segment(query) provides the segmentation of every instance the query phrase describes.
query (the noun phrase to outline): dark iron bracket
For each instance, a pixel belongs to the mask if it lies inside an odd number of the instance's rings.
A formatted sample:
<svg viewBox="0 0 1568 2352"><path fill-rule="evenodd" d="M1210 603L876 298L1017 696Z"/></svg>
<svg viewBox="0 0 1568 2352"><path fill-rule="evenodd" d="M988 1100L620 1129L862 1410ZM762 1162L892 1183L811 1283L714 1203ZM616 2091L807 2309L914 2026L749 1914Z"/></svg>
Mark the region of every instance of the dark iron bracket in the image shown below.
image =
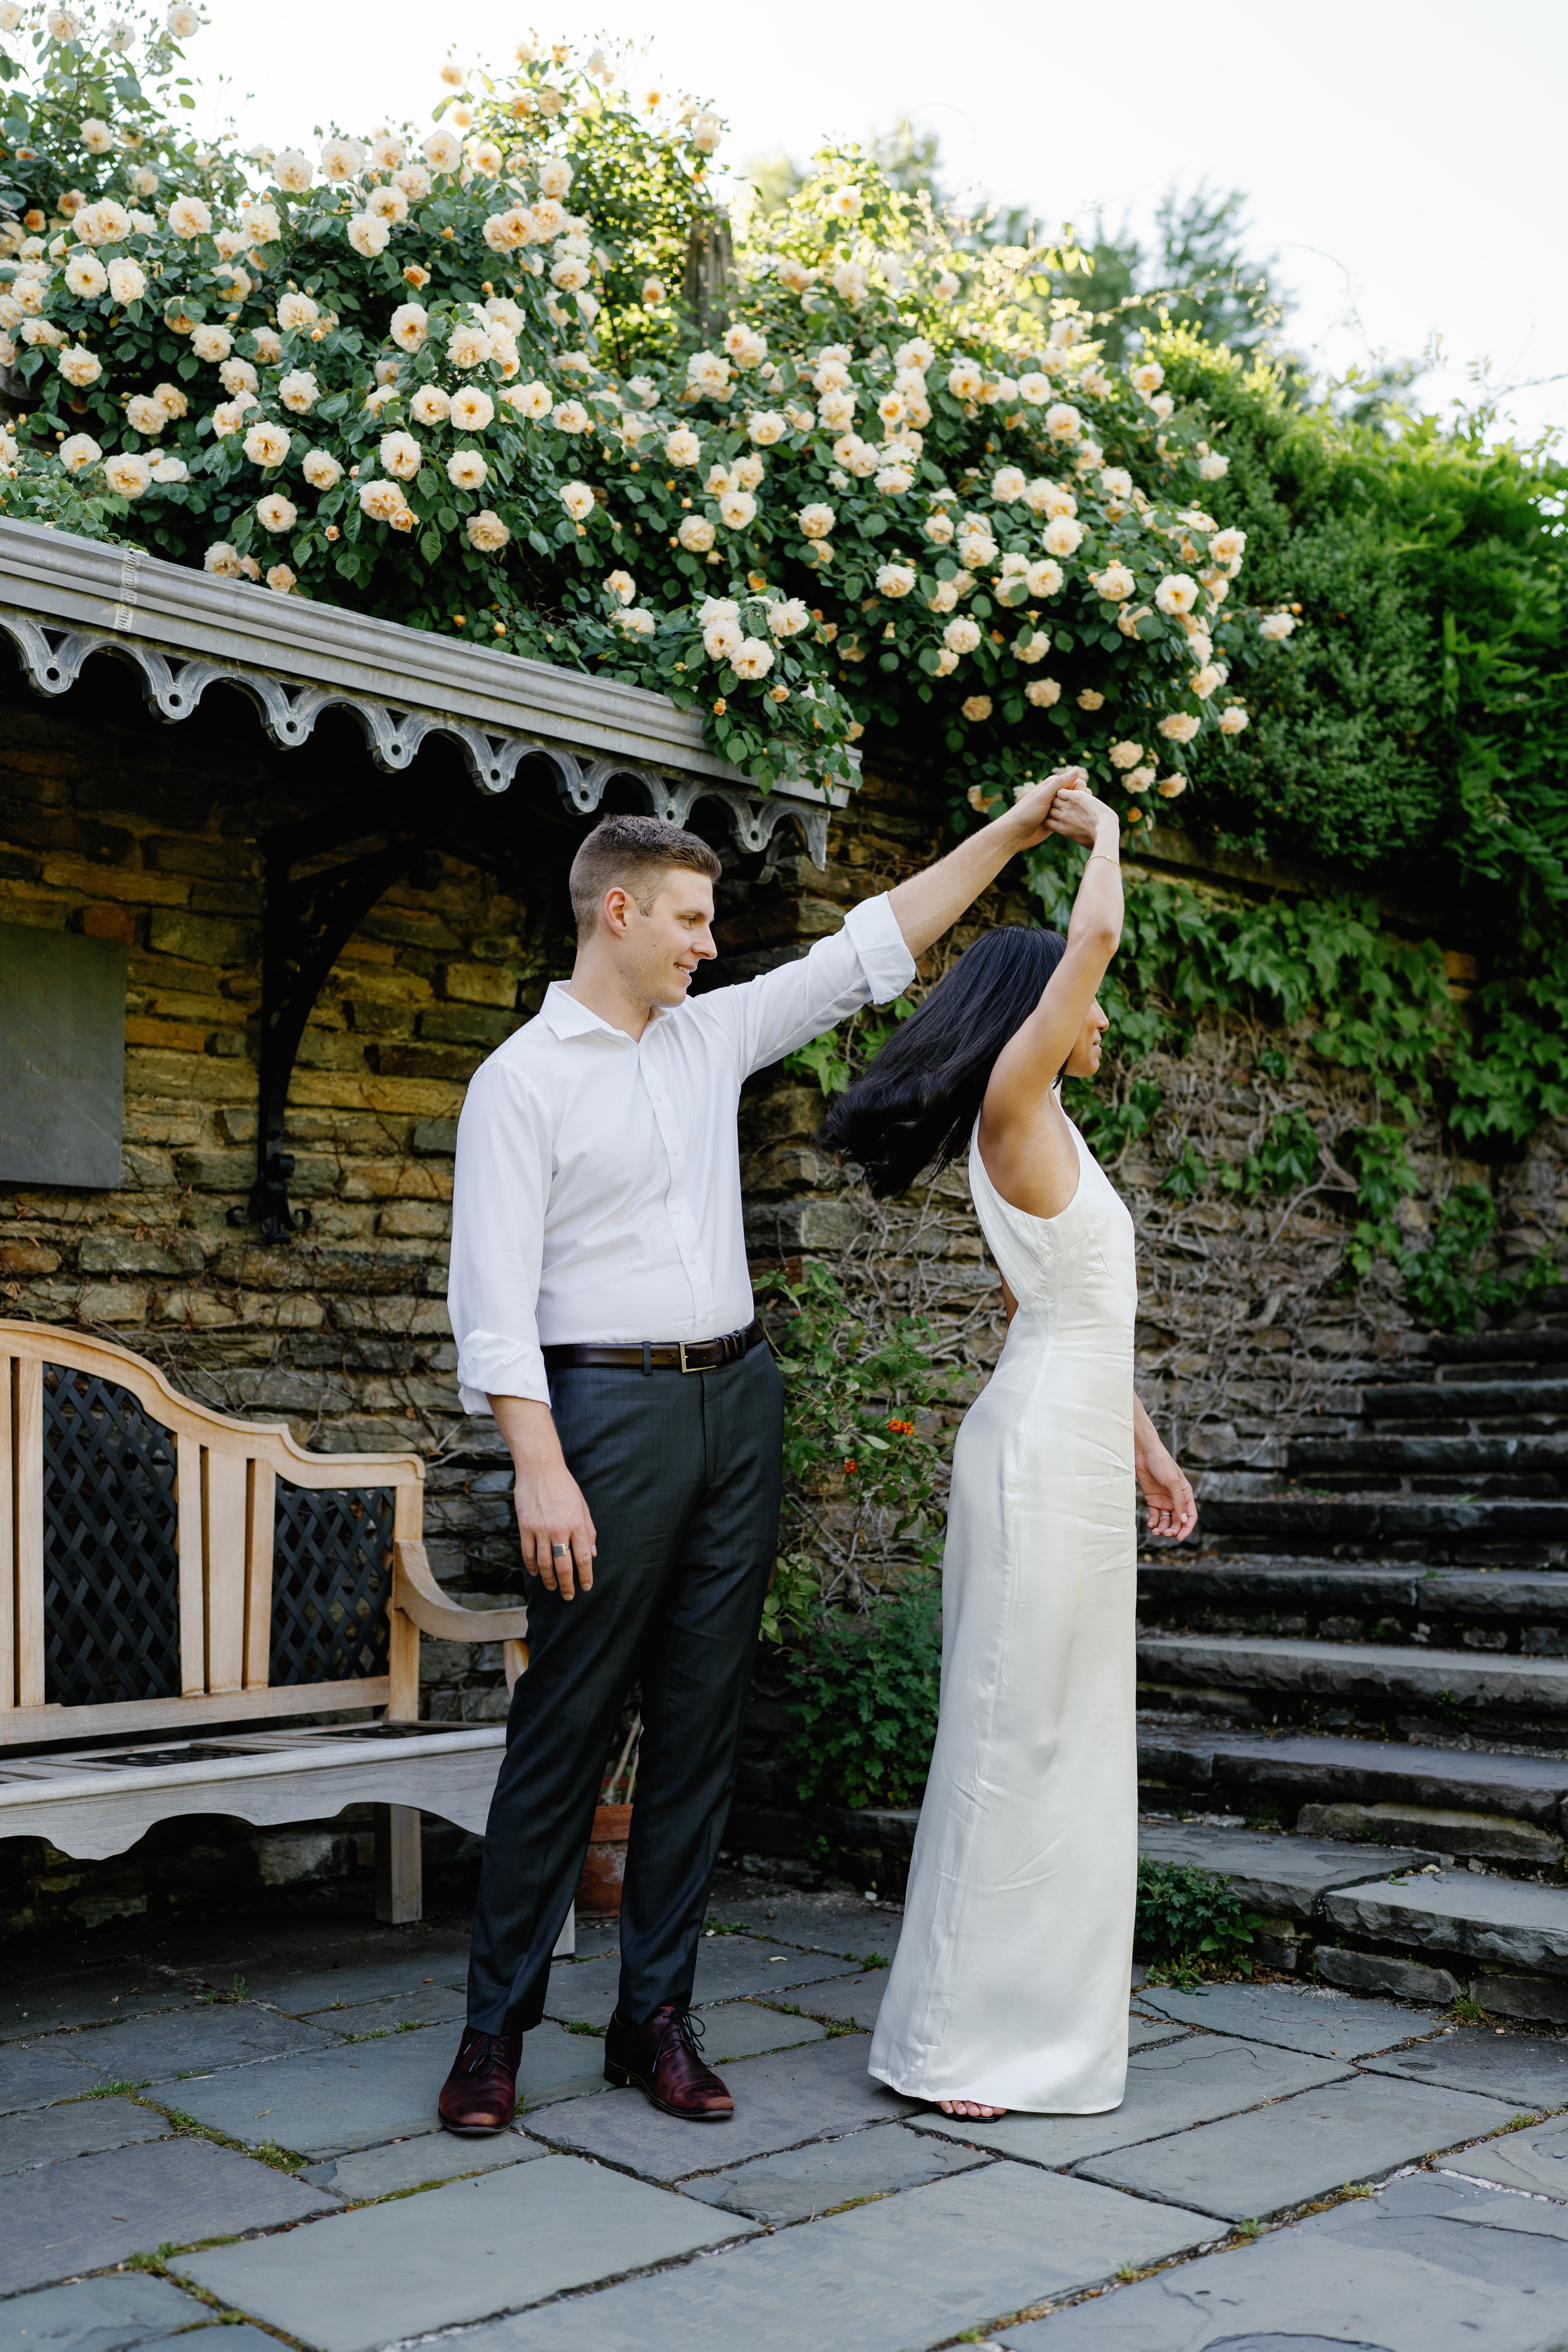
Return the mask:
<svg viewBox="0 0 1568 2352"><path fill-rule="evenodd" d="M263 1243L277 1244L310 1228L311 1213L292 1206L287 1190L296 1161L282 1147L288 1096L296 1058L310 1013L337 959L369 911L393 883L432 856L429 841L408 835L324 871L296 877L294 867L326 846L318 827L289 826L270 836L265 847L261 1027L257 1174L246 1204L227 1211L231 1226L258 1226ZM363 838L363 817L353 829Z"/></svg>

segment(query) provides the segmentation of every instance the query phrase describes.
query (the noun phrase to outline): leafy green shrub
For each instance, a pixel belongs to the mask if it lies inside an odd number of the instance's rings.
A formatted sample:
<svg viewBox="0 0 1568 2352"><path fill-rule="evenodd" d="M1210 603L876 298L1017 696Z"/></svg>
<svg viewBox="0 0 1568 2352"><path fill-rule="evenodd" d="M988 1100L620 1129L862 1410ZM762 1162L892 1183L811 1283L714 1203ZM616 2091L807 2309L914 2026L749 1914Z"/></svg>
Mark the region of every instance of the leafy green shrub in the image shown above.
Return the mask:
<svg viewBox="0 0 1568 2352"><path fill-rule="evenodd" d="M795 1722L784 1743L784 1755L796 1767L796 1791L805 1803L834 1801L853 1809L873 1806L910 1807L921 1801L935 1738L941 1665L941 1598L936 1578L923 1574L910 1579L898 1592L874 1596L863 1616L823 1608L784 1664L791 1689L786 1705Z"/></svg>
<svg viewBox="0 0 1568 2352"><path fill-rule="evenodd" d="M1214 1969L1226 1967L1250 1975L1252 1965L1246 1950L1262 1922L1258 1914L1245 1912L1229 1882L1192 1864L1164 1864L1144 1858L1139 1864L1133 1951L1150 1965L1150 1980L1189 1987Z"/></svg>

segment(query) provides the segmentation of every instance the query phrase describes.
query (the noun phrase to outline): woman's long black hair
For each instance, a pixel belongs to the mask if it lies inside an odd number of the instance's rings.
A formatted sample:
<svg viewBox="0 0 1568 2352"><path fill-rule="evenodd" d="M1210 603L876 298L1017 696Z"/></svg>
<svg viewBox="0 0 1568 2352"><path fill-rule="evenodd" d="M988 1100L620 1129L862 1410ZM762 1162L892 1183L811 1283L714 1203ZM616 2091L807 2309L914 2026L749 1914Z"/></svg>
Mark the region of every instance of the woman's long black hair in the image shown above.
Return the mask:
<svg viewBox="0 0 1568 2352"><path fill-rule="evenodd" d="M987 932L975 940L885 1045L864 1074L834 1103L817 1133L818 1142L860 1163L874 1196L884 1199L903 1191L932 1161L944 1168L966 1149L993 1066L1005 1045L1033 1011L1067 947L1061 933L1034 927L1007 926Z"/></svg>

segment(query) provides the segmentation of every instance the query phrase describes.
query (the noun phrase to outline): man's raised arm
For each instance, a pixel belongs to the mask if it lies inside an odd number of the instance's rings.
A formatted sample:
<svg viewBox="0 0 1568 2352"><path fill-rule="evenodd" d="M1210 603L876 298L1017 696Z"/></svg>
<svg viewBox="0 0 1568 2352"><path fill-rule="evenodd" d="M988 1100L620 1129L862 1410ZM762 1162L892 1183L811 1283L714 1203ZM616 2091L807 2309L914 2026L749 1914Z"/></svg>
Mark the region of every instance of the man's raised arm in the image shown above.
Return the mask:
<svg viewBox="0 0 1568 2352"><path fill-rule="evenodd" d="M1047 822L1055 795L1064 782L1081 780L1082 771L1065 770L1031 787L1005 815L973 832L945 857L896 887L889 895L889 902L911 956L917 959L948 929L995 877L1013 856L1041 844L1047 836Z"/></svg>

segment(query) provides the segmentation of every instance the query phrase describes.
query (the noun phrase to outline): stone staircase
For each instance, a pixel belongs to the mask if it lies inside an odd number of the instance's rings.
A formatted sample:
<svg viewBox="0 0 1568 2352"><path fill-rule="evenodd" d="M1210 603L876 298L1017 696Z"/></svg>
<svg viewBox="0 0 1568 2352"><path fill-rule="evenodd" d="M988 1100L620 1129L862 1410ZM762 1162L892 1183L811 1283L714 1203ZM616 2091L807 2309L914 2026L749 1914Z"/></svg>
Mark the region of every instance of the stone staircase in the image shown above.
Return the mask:
<svg viewBox="0 0 1568 2352"><path fill-rule="evenodd" d="M1213 1474L1205 1483L1196 1549L1148 1549L1140 1562L1140 1759L1146 1853L1220 1870L1267 1918L1263 1957L1331 1982L1447 1999L1462 1990L1500 2014L1568 2019L1568 1295L1557 1291L1532 1324L1429 1341L1429 1355L1393 1381L1363 1386L1356 1420L1291 1442L1283 1472Z"/></svg>

